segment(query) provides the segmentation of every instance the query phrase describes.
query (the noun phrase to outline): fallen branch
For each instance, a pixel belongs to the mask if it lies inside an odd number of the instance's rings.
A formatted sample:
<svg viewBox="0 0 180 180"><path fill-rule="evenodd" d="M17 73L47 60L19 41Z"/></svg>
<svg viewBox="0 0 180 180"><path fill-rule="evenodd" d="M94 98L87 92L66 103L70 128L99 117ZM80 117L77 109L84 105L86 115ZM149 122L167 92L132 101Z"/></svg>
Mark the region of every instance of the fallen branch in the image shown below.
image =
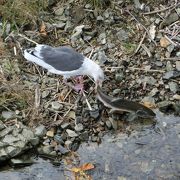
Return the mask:
<svg viewBox="0 0 180 180"><path fill-rule="evenodd" d="M30 42L34 43L34 44L38 45L38 43L32 40L21 34L19 34L17 35L29 41Z"/></svg>

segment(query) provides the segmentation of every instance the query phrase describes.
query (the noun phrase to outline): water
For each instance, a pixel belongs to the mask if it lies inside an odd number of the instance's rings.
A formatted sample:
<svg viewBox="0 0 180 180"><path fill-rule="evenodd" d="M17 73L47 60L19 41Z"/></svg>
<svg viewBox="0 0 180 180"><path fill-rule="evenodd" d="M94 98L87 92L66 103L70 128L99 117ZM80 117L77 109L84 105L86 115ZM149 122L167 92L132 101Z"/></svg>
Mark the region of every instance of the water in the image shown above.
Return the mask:
<svg viewBox="0 0 180 180"><path fill-rule="evenodd" d="M175 180L180 179L180 148L179 144L180 140L180 118L172 115L168 116L157 111L157 118L158 124L155 129L148 125L134 124L131 125L134 130L129 136L125 133L119 132L120 131L114 132L111 131L105 135L101 144L91 143L90 144L84 143L81 145L77 152L69 157L69 161L71 158L71 165L67 165L67 161L59 166L54 166L49 160L38 159L34 165L18 169L10 169L4 168L0 173L0 180L50 180L48 179L56 180L73 179L74 175L65 169L72 167L72 163L80 162L80 164L91 162L96 166L89 173L93 179L116 180L123 180L156 179L166 179Z"/></svg>

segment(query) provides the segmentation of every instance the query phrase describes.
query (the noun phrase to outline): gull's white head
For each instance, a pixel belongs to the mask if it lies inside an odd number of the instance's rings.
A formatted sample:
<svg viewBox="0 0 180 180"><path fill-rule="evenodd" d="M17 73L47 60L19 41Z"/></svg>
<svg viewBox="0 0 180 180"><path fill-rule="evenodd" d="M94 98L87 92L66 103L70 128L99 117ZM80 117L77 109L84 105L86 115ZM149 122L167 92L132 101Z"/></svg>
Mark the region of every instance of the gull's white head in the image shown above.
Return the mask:
<svg viewBox="0 0 180 180"><path fill-rule="evenodd" d="M90 59L89 58L85 58L84 67L86 68L84 68L86 72L84 73L92 77L94 80L96 84L97 85L101 86L103 81L104 81L104 73L100 66L96 63Z"/></svg>

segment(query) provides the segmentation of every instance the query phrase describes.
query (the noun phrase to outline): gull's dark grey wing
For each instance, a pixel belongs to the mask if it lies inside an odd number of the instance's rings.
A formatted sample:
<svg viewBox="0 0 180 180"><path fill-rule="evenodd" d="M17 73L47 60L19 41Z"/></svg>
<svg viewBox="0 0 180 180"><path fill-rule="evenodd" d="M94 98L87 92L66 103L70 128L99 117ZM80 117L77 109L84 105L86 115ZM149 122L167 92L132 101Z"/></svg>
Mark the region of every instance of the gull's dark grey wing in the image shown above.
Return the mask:
<svg viewBox="0 0 180 180"><path fill-rule="evenodd" d="M81 54L72 49L72 48L64 46L55 48L45 45L43 46L41 46L41 48L37 48L38 49L39 49L39 53L38 53L41 59L46 63L50 65L56 69L56 70L63 71L71 71L79 69L82 65L84 60L84 56ZM34 53L35 55L37 54L35 53ZM36 51L36 47L35 49Z"/></svg>

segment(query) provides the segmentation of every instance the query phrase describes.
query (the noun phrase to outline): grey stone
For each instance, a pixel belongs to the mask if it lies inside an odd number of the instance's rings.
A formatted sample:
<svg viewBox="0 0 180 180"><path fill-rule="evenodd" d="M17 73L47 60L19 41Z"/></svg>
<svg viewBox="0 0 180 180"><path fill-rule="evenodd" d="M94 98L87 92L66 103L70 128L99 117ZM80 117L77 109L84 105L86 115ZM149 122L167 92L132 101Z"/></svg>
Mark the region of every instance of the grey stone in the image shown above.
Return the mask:
<svg viewBox="0 0 180 180"><path fill-rule="evenodd" d="M66 133L67 132L69 137L77 137L79 135L73 131L69 129L66 129Z"/></svg>
<svg viewBox="0 0 180 180"><path fill-rule="evenodd" d="M97 16L97 21L104 21L104 18L101 16Z"/></svg>
<svg viewBox="0 0 180 180"><path fill-rule="evenodd" d="M75 130L78 132L82 131L84 129L83 124L79 123L75 125Z"/></svg>
<svg viewBox="0 0 180 180"><path fill-rule="evenodd" d="M118 82L120 82L124 79L124 75L122 71L121 73L117 73L115 76L115 80Z"/></svg>
<svg viewBox="0 0 180 180"><path fill-rule="evenodd" d="M34 146L38 145L39 143L39 137L34 137L32 138L31 138L29 142Z"/></svg>
<svg viewBox="0 0 180 180"><path fill-rule="evenodd" d="M95 119L97 119L99 116L99 109L94 109L90 111L89 110L90 116L91 117Z"/></svg>
<svg viewBox="0 0 180 180"><path fill-rule="evenodd" d="M114 130L117 130L118 126L117 121L110 117L109 120L111 123Z"/></svg>
<svg viewBox="0 0 180 180"><path fill-rule="evenodd" d="M180 70L180 61L176 61L176 68L179 72Z"/></svg>
<svg viewBox="0 0 180 180"><path fill-rule="evenodd" d="M9 119L15 118L16 117L16 113L13 111L4 111L3 110L2 115L3 118L8 120Z"/></svg>
<svg viewBox="0 0 180 180"><path fill-rule="evenodd" d="M58 151L63 155L64 155L70 152L69 150L61 145L58 145L56 149Z"/></svg>
<svg viewBox="0 0 180 180"><path fill-rule="evenodd" d="M18 148L11 146L7 146L9 147L5 148L5 150L8 155L8 156L13 157L14 157L19 154L22 150Z"/></svg>
<svg viewBox="0 0 180 180"><path fill-rule="evenodd" d="M69 127L70 125L70 123L63 123L61 126L62 129L65 129Z"/></svg>
<svg viewBox="0 0 180 180"><path fill-rule="evenodd" d="M92 51L92 47L87 47L84 51L84 53L85 55L91 52Z"/></svg>
<svg viewBox="0 0 180 180"><path fill-rule="evenodd" d="M88 131L83 131L85 132L82 132L79 138L83 141L88 141L89 140L89 136Z"/></svg>
<svg viewBox="0 0 180 180"><path fill-rule="evenodd" d="M51 103L52 109L57 110L62 110L63 109L63 105L57 101L54 101Z"/></svg>
<svg viewBox="0 0 180 180"><path fill-rule="evenodd" d="M104 44L106 44L106 33L101 33L98 38L98 42L103 45Z"/></svg>
<svg viewBox="0 0 180 180"><path fill-rule="evenodd" d="M163 66L163 63L161 61L157 61L155 62L156 66L161 67Z"/></svg>
<svg viewBox="0 0 180 180"><path fill-rule="evenodd" d="M128 32L122 29L120 29L116 34L117 38L121 41L127 41L129 38Z"/></svg>
<svg viewBox="0 0 180 180"><path fill-rule="evenodd" d="M143 98L142 101L143 102L149 102L150 104L154 104L155 106L155 99L154 98L150 96L147 96Z"/></svg>
<svg viewBox="0 0 180 180"><path fill-rule="evenodd" d="M163 79L168 79L173 78L180 77L180 71L169 71L165 73L163 77Z"/></svg>
<svg viewBox="0 0 180 180"><path fill-rule="evenodd" d="M3 161L7 159L8 155L5 150L6 149L0 148L0 161Z"/></svg>
<svg viewBox="0 0 180 180"><path fill-rule="evenodd" d="M153 88L149 94L150 96L154 96L160 91L156 88Z"/></svg>
<svg viewBox="0 0 180 180"><path fill-rule="evenodd" d="M0 123L0 131L6 128L3 122L1 120Z"/></svg>
<svg viewBox="0 0 180 180"><path fill-rule="evenodd" d="M143 80L142 81L142 82L146 82L147 84L154 85L157 81L154 77L150 76L145 76Z"/></svg>
<svg viewBox="0 0 180 180"><path fill-rule="evenodd" d="M172 53L173 49L174 51L175 46L171 44L167 47L168 52L171 53Z"/></svg>
<svg viewBox="0 0 180 180"><path fill-rule="evenodd" d="M108 129L111 129L112 125L110 121L108 119L106 122L106 127L107 125Z"/></svg>
<svg viewBox="0 0 180 180"><path fill-rule="evenodd" d="M42 152L45 154L49 155L53 150L53 147L49 145L50 146L46 145L48 146L44 146L42 149Z"/></svg>
<svg viewBox="0 0 180 180"><path fill-rule="evenodd" d="M106 56L104 51L100 51L99 50L98 55L99 64L102 65L107 61L107 56Z"/></svg>
<svg viewBox="0 0 180 180"><path fill-rule="evenodd" d="M34 138L34 133L29 129L24 128L22 132L22 134L26 140L27 141L32 140L30 139Z"/></svg>
<svg viewBox="0 0 180 180"><path fill-rule="evenodd" d="M11 166L15 167L24 165L24 166L33 164L35 162L30 158L26 159L12 158L10 161Z"/></svg>
<svg viewBox="0 0 180 180"><path fill-rule="evenodd" d="M45 135L47 131L44 125L42 125L38 126L35 130L35 135L41 138L41 137L45 136Z"/></svg>
<svg viewBox="0 0 180 180"><path fill-rule="evenodd" d="M59 8L55 10L55 15L61 16L61 14L62 16L64 12L64 8L62 7Z"/></svg>
<svg viewBox="0 0 180 180"><path fill-rule="evenodd" d="M13 127L8 127L6 128L1 131L0 132L0 137L4 137L5 136L13 131Z"/></svg>
<svg viewBox="0 0 180 180"><path fill-rule="evenodd" d="M65 25L67 24L65 23L60 21L60 22L54 24L52 25L58 29L64 29Z"/></svg>
<svg viewBox="0 0 180 180"><path fill-rule="evenodd" d="M166 70L168 71L172 71L173 69L172 65L170 61L167 61L166 66Z"/></svg>
<svg viewBox="0 0 180 180"><path fill-rule="evenodd" d="M175 92L179 91L179 87L177 83L175 82L170 82L168 84L170 89L173 93L177 93Z"/></svg>
<svg viewBox="0 0 180 180"><path fill-rule="evenodd" d="M180 57L180 51L178 52L176 52L176 56L179 57Z"/></svg>
<svg viewBox="0 0 180 180"><path fill-rule="evenodd" d="M57 134L54 136L54 140L59 143L62 144L64 144L64 141L60 135Z"/></svg>
<svg viewBox="0 0 180 180"><path fill-rule="evenodd" d="M50 92L48 90L44 90L46 91L43 91L41 96L42 98L46 98L49 94Z"/></svg>
<svg viewBox="0 0 180 180"><path fill-rule="evenodd" d="M19 141L19 138L15 137L11 135L6 135L3 140L4 143L12 144L13 143Z"/></svg>
<svg viewBox="0 0 180 180"><path fill-rule="evenodd" d="M114 95L116 95L120 93L121 91L121 89L114 89L112 93Z"/></svg>

